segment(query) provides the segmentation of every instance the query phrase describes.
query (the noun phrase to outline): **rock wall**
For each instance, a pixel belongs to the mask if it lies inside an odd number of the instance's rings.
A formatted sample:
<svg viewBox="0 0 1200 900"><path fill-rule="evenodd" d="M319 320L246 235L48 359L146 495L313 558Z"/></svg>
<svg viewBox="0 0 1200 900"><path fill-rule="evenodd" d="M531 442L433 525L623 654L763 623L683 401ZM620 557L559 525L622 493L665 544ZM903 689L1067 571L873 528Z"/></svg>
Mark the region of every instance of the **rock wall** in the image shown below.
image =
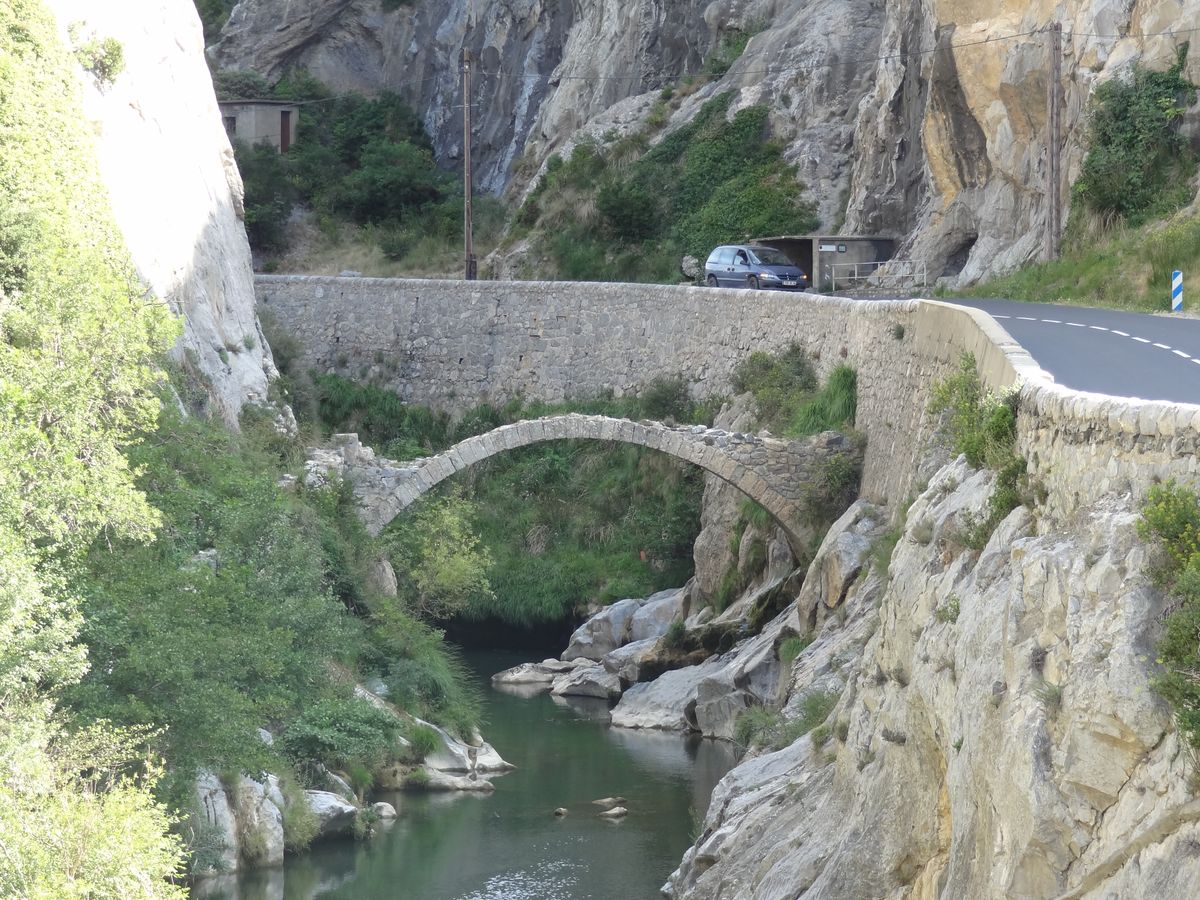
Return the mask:
<svg viewBox="0 0 1200 900"><path fill-rule="evenodd" d="M525 187L551 154L569 147L577 134L623 133L643 127L659 90L697 72L722 39L737 30L754 34L742 55L723 76L711 78L672 115L671 127L687 122L716 91L737 91L730 113L748 104L768 104L773 129L818 207L824 229L899 236L899 256L927 261L930 272L964 282L1011 269L1039 255L1045 215L1047 37L1039 31L1054 20L1064 23L1064 199L1082 161L1089 98L1098 82L1124 74L1135 61L1164 69L1190 34L1181 25L1200 17L1200 0L1068 0L1059 4L933 0L682 0L584 0L569 5L540 0L433 0L387 14L376 0L241 0L213 52L218 65L277 75L301 65L338 89L399 91L423 113L441 160L451 166L461 157L460 88L456 62L464 43L480 58L477 149L483 188ZM1187 74L1200 81L1200 55L1192 50ZM465 24L470 13L479 24L468 37Z"/></svg>
<svg viewBox="0 0 1200 900"><path fill-rule="evenodd" d="M1149 551L1136 535L1137 507L1129 493L1108 495L1061 517L1050 507L1018 508L999 526L982 552L965 549L958 536L966 518L985 509L994 476L972 470L960 459L941 470L908 512L907 527L882 579L870 568L851 589L849 616L826 618L812 645L795 662L785 713L794 716L811 692L832 690L841 695L823 728L776 752L755 756L734 769L717 788L701 836L666 887L675 898L905 897L914 900L968 897L1043 898L1194 897L1200 889L1200 868L1193 849L1200 834L1200 808L1192 798L1189 753L1181 747L1169 710L1151 689L1153 644L1165 603L1148 574Z"/></svg>
<svg viewBox="0 0 1200 900"><path fill-rule="evenodd" d="M213 412L233 425L244 402L266 400L268 381L275 369L256 317L250 253L242 221L242 186L221 121L204 57L201 25L191 0L154 0L137 4L88 2L84 0L46 0L61 26L64 41L78 43L94 37L119 40L125 67L110 85L79 69L84 89L84 115L94 127L101 174L107 187L115 217L138 271L151 292L183 319L183 335L173 354L177 360L209 383Z"/></svg>

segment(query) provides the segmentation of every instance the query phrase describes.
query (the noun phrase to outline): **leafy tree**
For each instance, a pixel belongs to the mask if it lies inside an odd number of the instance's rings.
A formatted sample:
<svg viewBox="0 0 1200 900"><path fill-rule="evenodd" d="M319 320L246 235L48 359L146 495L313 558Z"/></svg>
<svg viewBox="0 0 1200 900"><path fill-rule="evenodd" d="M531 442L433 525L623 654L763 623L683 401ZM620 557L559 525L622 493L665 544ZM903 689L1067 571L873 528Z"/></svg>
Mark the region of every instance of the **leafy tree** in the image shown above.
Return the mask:
<svg viewBox="0 0 1200 900"><path fill-rule="evenodd" d="M421 208L439 198L438 179L430 152L407 142L391 143L385 140L374 140L363 149L359 167L344 177L335 196L335 204L356 220L370 222L399 219L409 210Z"/></svg>
<svg viewBox="0 0 1200 900"><path fill-rule="evenodd" d="M252 246L270 252L286 250L285 224L297 197L297 192L289 178L285 160L270 143L262 142L252 147L240 141L234 144L235 155L243 180L245 193L244 204L247 235Z"/></svg>
<svg viewBox="0 0 1200 900"><path fill-rule="evenodd" d="M323 507L288 501L278 487L274 462L247 446L247 440L208 423L181 419L174 411L165 413L163 426L130 454L144 488L163 512L163 527L154 543L102 542L92 548L82 582L85 637L94 667L68 697L81 716L167 729L161 741L177 782L185 782L197 768L255 770L271 762L255 731L265 723L285 721L331 688L326 667L336 659L350 660L356 625L331 593L333 557L326 552Z"/></svg>
<svg viewBox="0 0 1200 900"><path fill-rule="evenodd" d="M405 581L414 607L427 617L446 619L463 612L472 604L486 601L492 596L486 572L492 560L471 527L471 518L475 507L460 496L451 495L436 503L418 505L403 529L393 530L391 546L394 565Z"/></svg>

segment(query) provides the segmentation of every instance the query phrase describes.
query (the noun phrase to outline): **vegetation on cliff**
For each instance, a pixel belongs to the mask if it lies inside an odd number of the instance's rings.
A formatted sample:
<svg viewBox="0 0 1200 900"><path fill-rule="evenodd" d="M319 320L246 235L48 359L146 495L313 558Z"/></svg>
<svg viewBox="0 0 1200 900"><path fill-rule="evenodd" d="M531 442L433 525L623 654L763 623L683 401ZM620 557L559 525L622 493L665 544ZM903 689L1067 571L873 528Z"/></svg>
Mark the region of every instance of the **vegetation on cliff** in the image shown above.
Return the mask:
<svg viewBox="0 0 1200 900"><path fill-rule="evenodd" d="M139 282L109 214L77 88L77 61L59 41L55 21L38 0L19 0L0 8L0 849L0 895L26 897L179 897L185 834L203 851L203 830L188 822L191 779L200 768L228 775L276 770L289 793L317 761L343 766L361 789L382 757L379 745L360 742L364 703L351 698L355 679L385 677L404 708L466 735L478 721L478 704L438 632L372 578L382 548L366 536L344 490L281 487L280 477L300 456L269 411L247 409L240 436L178 410L204 391L165 360L179 326ZM285 821L289 846L301 846L314 833L301 799ZM385 756L403 753L389 735L413 728L392 717ZM257 735L264 725L286 738L269 747Z"/></svg>
<svg viewBox="0 0 1200 900"><path fill-rule="evenodd" d="M76 636L81 620L74 578L80 556L94 539L145 539L157 525L158 515L138 489L122 452L156 421L155 360L175 333L163 306L144 297L106 210L85 123L80 119L75 62L58 39L55 21L38 0L13 0L0 8L0 721L0 895L13 896L175 897L181 893L167 881L180 867L180 844L167 833L171 815L150 794L159 770L143 756L144 730L121 730L104 721L82 726L69 722L59 707L62 692L87 671L87 658Z"/></svg>
<svg viewBox="0 0 1200 900"><path fill-rule="evenodd" d="M1195 489L1171 482L1151 487L1147 496L1138 530L1142 537L1156 542L1161 551L1155 578L1169 593L1173 600L1172 610L1165 620L1162 636L1157 646L1157 662L1164 668L1156 683L1157 690L1173 705L1179 727L1194 748L1200 748L1200 682L1196 679L1200 668L1200 647L1196 641L1200 629L1200 500Z"/></svg>
<svg viewBox="0 0 1200 900"><path fill-rule="evenodd" d="M538 254L553 261L555 276L573 280L678 281L680 258L686 253L703 260L717 244L772 234L803 234L817 227L814 205L804 198L804 187L796 180L796 168L783 160L783 146L771 140L766 106L749 106L728 115L734 94L728 91L709 100L695 117L649 148L650 135L640 131L612 141L578 143L569 158L551 157L544 176L516 216L517 236L531 229Z"/></svg>
<svg viewBox="0 0 1200 900"><path fill-rule="evenodd" d="M1172 270L1194 270L1200 261L1200 219L1194 210L1179 212L1194 199L1195 153L1180 128L1184 111L1196 102L1196 87L1182 75L1188 47L1184 44L1174 65L1161 73L1136 65L1128 79L1111 78L1096 90L1088 133L1088 152L1073 190L1073 205L1060 260L1028 266L1008 276L971 287L965 294L1048 302L1072 302L1145 310L1168 310Z"/></svg>
<svg viewBox="0 0 1200 900"><path fill-rule="evenodd" d="M222 71L213 78L221 99L280 99L304 101L296 142L287 154L281 154L268 144L235 143L235 153L245 188L246 229L252 246L270 267L290 250L288 221L296 205L310 211L318 227L315 253L336 253L342 269L358 263L352 253L376 253L375 266L393 264L393 271L437 271L440 266L453 267L461 254L463 221L462 179L435 166L430 139L419 117L398 95L385 91L374 99L352 94L334 95L304 71L296 72L272 85L253 72ZM494 198L478 198L476 213L477 238L485 251L502 222L501 206Z"/></svg>

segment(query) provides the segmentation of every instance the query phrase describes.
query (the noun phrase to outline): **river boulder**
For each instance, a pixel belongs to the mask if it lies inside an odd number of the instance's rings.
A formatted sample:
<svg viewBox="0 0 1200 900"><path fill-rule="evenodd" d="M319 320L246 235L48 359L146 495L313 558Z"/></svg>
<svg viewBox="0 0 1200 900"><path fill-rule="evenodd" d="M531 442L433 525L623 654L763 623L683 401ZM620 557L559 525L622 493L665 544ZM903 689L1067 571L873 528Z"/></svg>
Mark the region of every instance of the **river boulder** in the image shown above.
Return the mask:
<svg viewBox="0 0 1200 900"><path fill-rule="evenodd" d="M426 767L445 772L463 773L486 772L502 772L515 768L500 756L491 745L481 740L478 746L473 746L458 739L441 727L417 718L413 716L413 720L417 725L431 728L439 736L439 743L435 750L423 759Z"/></svg>
<svg viewBox="0 0 1200 900"><path fill-rule="evenodd" d="M687 592L685 588L677 588L659 592L650 596L635 613L630 622L628 641L635 642L658 638L665 634L675 620L683 620Z"/></svg>
<svg viewBox="0 0 1200 900"><path fill-rule="evenodd" d="M284 838L282 809L272 798L272 794L282 799L277 789L268 792L267 786L243 775L239 777L234 793L234 812L236 816L241 860L244 865L251 867L268 867L282 865L284 853Z"/></svg>
<svg viewBox="0 0 1200 900"><path fill-rule="evenodd" d="M620 697L622 689L621 681L617 676L599 664L581 668L561 676L553 683L552 694L559 696L575 696L592 697L608 700L614 700Z"/></svg>
<svg viewBox="0 0 1200 900"><path fill-rule="evenodd" d="M625 599L612 604L587 620L573 633L567 648L560 656L565 661L583 658L599 661L603 656L627 642L631 621L641 606L641 601L634 599Z"/></svg>
<svg viewBox="0 0 1200 900"><path fill-rule="evenodd" d="M570 672L582 665L587 665L589 661L585 657L574 660L566 661L548 658L540 663L532 662L523 663L495 674L491 678L493 684L514 686L541 685L547 688L560 676Z"/></svg>
<svg viewBox="0 0 1200 900"><path fill-rule="evenodd" d="M701 680L721 668L725 661L720 657L714 657L698 665L690 666L665 672L653 681L634 684L623 696L612 712L612 724L619 727L660 729L681 731L698 730L695 717L696 689Z"/></svg>
<svg viewBox="0 0 1200 900"><path fill-rule="evenodd" d="M220 848L214 861L213 871L233 872L239 868L239 840L236 815L222 781L212 772L201 772L195 780L195 792L199 824L211 832Z"/></svg>
<svg viewBox="0 0 1200 900"><path fill-rule="evenodd" d="M313 790L306 790L304 794L305 802L318 821L318 838L325 838L349 833L352 829L358 813L357 807L335 794L327 791Z"/></svg>
<svg viewBox="0 0 1200 900"><path fill-rule="evenodd" d="M649 638L629 643L605 655L601 663L605 670L617 676L625 687L639 682L643 666L651 660L656 658L657 638Z"/></svg>

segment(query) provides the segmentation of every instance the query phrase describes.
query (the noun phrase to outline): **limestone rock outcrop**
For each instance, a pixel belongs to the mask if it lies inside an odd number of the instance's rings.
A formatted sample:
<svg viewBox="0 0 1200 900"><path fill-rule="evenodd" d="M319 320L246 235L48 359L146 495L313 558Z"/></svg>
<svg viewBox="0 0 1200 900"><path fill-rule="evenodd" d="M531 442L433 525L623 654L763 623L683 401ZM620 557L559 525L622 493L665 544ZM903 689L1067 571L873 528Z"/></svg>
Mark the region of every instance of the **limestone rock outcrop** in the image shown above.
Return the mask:
<svg viewBox="0 0 1200 900"><path fill-rule="evenodd" d="M1136 534L1137 511L1128 495L1103 496L1060 520L1047 508L1015 510L998 526L981 552L961 546L962 527L987 506L994 476L970 470L961 459L941 470L913 505L886 574L865 566L840 603L846 620L828 615L792 669L784 715L796 715L804 697L818 690L840 695L817 745L811 732L784 749L745 760L718 785L701 835L665 888L675 898L737 897L752 900L804 896L1012 897L1016 898L1146 896L1183 900L1200 892L1200 865L1184 851L1200 832L1200 816L1189 788L1189 765L1167 707L1152 690L1152 642L1165 602L1148 575L1149 550Z"/></svg>
<svg viewBox="0 0 1200 900"><path fill-rule="evenodd" d="M153 0L143 3L94 3L87 0L48 0L66 41L113 37L121 44L124 67L109 85L80 70L84 93L83 115L94 127L101 176L107 188L114 215L139 274L150 291L183 320L183 333L172 354L176 362L206 386L212 413L233 426L244 403L266 401L268 380L276 374L272 358L256 316L251 256L242 220L242 184L223 125L205 60L201 24L190 0Z"/></svg>
<svg viewBox="0 0 1200 900"><path fill-rule="evenodd" d="M754 103L768 105L772 128L818 209L823 230L899 236L899 256L926 262L931 275L963 283L1013 268L1039 253L1046 208L1045 173L1047 40L1043 30L1052 20L1064 23L1064 192L1083 156L1089 96L1100 81L1125 74L1135 61L1165 69L1189 34L1180 25L1200 18L1200 0L1074 0L1050 6L1012 2L836 0L680 0L583 0L569 5L540 0L479 0L473 29L467 27L468 4L435 0L384 13L376 0L241 0L212 52L217 65L279 75L291 67L305 67L337 90L398 90L422 113L442 162L452 164L461 158L460 88L457 61L464 45L475 53L479 98L475 153L481 185L487 190L526 189L553 153L566 153L584 136L596 139L643 129L661 89L677 85L736 33L751 35L743 53L722 76L701 76L701 86L672 112L666 130L688 121L716 92L735 91L733 111ZM1200 81L1200 56L1193 50L1186 74ZM513 270L500 258L496 271Z"/></svg>

